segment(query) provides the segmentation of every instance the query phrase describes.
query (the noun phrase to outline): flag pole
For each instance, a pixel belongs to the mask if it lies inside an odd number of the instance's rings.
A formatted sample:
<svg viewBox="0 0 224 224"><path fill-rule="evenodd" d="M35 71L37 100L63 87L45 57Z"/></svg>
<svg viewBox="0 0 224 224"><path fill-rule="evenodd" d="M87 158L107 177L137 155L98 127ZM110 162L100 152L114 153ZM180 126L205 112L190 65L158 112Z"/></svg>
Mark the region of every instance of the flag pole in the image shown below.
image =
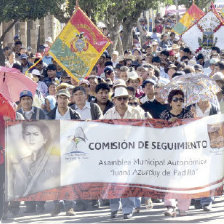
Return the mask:
<svg viewBox="0 0 224 224"><path fill-rule="evenodd" d="M76 0L76 8L79 7L79 0Z"/></svg>

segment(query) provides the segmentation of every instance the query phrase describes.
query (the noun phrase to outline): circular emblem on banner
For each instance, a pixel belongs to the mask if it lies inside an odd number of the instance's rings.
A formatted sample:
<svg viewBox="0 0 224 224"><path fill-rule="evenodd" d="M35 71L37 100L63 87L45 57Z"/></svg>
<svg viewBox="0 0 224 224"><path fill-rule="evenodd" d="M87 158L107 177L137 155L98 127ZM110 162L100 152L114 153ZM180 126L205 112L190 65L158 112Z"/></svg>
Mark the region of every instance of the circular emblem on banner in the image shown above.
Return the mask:
<svg viewBox="0 0 224 224"><path fill-rule="evenodd" d="M70 42L70 48L72 52L77 52L81 53L83 51L87 51L88 49L89 44L88 43L85 37L84 38L84 33L79 33L81 34L77 34L75 38Z"/></svg>

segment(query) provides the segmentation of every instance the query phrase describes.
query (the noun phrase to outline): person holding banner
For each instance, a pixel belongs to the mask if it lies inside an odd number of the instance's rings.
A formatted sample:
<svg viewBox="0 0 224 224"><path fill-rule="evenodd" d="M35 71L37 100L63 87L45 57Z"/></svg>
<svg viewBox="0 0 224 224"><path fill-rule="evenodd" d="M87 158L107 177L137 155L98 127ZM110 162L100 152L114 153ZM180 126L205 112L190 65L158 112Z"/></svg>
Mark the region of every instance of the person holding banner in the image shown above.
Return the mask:
<svg viewBox="0 0 224 224"><path fill-rule="evenodd" d="M46 117L44 112L42 109L33 106L33 97L32 93L28 90L25 90L20 93L20 102L21 108L16 112L18 112L24 116L25 120L42 120L46 119ZM31 213L36 211L36 209L42 212L43 211L44 211L44 202L27 201L25 204L26 204L26 213Z"/></svg>
<svg viewBox="0 0 224 224"><path fill-rule="evenodd" d="M80 114L82 120L96 120L101 119L103 115L101 110L97 103L89 102L87 100L87 93L84 87L80 86L73 88L72 95L73 100L74 104L70 107Z"/></svg>
<svg viewBox="0 0 224 224"><path fill-rule="evenodd" d="M182 90L174 89L169 93L168 98L168 102L170 106L170 109L168 109L162 112L160 116L161 119L170 121L171 122L175 122L177 119L194 118L194 116L191 110L186 110L188 109L183 108L184 98L184 94ZM167 211L163 214L166 216L176 216L176 210L177 204L175 199L171 199L168 192L165 196L165 198L164 203L167 208ZM179 213L180 216L186 215L188 209L190 205L191 199L178 199L178 203Z"/></svg>
<svg viewBox="0 0 224 224"><path fill-rule="evenodd" d="M200 118L217 114L220 114L220 112L219 108L215 105L211 103L207 100L202 101L201 99L197 104L193 105L192 104L191 111L196 115L194 116ZM203 210L208 212L212 210L212 206L214 199L214 197L202 197L204 198L196 199L195 200L195 205L194 205L196 209L203 209ZM211 143L210 143L212 148L218 148L216 144L219 143L223 144L222 141L223 137L222 136L222 132L220 136L221 138L220 140L219 135L213 135L216 133L219 133L219 128L214 126L209 127L208 130L210 132L208 132L210 139ZM214 136L214 140L212 137ZM223 145L220 146L223 147Z"/></svg>
<svg viewBox="0 0 224 224"><path fill-rule="evenodd" d="M55 148L51 146L51 133L49 128L44 122L40 121L33 121L31 122L22 122L22 137L25 143L24 154L17 158L12 161L12 176L14 184L13 192L17 197L26 196L30 194L42 191L49 188L49 186L55 187L59 186L60 180L60 170L57 163L60 163L60 157L52 154L52 150Z"/></svg>
<svg viewBox="0 0 224 224"><path fill-rule="evenodd" d="M114 93L114 97L113 101L115 106L110 109L105 113L104 118L105 119L144 119L143 115L141 114L139 110L133 107L128 105L129 95L127 89L124 87L116 87ZM120 200L122 205L123 217L124 219L128 219L132 217L134 209L136 207L136 202L138 201L137 205L141 203L134 197L127 197L129 198L124 198L118 199L120 198L111 199L110 202L111 214L111 218L115 218L117 215L120 205Z"/></svg>
<svg viewBox="0 0 224 224"><path fill-rule="evenodd" d="M1 129L0 138L0 221L3 215L4 205L4 191L5 173L4 154L4 153L3 149L5 148L4 143L5 136L4 135L5 123L2 115L0 115L0 131Z"/></svg>
<svg viewBox="0 0 224 224"><path fill-rule="evenodd" d="M177 120L177 119L194 118L194 114L191 111L191 110L183 108L184 99L184 95L183 91L178 89L175 89L171 91L168 96L168 102L170 106L170 109L165 110L161 113L160 118L160 119L167 120L173 122Z"/></svg>
<svg viewBox="0 0 224 224"><path fill-rule="evenodd" d="M108 84L106 83L101 83L97 85L95 90L96 94L96 99L95 103L97 103L98 104L100 108L104 115L109 109L111 109L113 107L113 103L109 100L110 88Z"/></svg>
<svg viewBox="0 0 224 224"><path fill-rule="evenodd" d="M0 220L6 220L8 211L10 211L13 215L17 216L19 212L19 208L20 202L18 201L9 201L11 202L5 201L5 191L4 187L5 183L5 131L1 131L0 136ZM5 130L5 121L9 121L10 119L9 117L0 115L0 130ZM16 112L16 120L24 120L24 118L20 113Z"/></svg>
<svg viewBox="0 0 224 224"><path fill-rule="evenodd" d="M57 99L57 107L56 107L48 113L48 118L51 120L80 120L81 118L79 114L74 110L68 106L70 97L70 94L68 90L64 89L59 89L56 95ZM74 205L75 205L74 201L69 201L65 200L64 203L66 211L66 215L69 216L74 216L75 214L74 209ZM62 208L60 201L56 200L57 201L54 201L55 206L53 212L50 214L53 216L57 216L61 211L61 206Z"/></svg>

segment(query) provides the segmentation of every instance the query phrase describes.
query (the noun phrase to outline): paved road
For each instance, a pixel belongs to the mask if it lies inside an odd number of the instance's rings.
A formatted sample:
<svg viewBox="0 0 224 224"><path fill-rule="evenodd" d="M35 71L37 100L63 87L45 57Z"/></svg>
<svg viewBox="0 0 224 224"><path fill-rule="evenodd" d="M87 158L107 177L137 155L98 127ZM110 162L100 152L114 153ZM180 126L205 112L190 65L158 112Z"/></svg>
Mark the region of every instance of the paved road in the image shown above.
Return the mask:
<svg viewBox="0 0 224 224"><path fill-rule="evenodd" d="M220 197L221 198L216 198L215 203L211 212L206 212L202 210L195 210L191 205L188 215L183 217L178 217L178 216L174 218L170 217L165 217L163 214L165 210L163 203L154 204L154 208L151 210L146 210L143 205L140 213L132 217L132 219L124 220L121 211L117 218L112 220L110 217L110 211L108 206L103 207L95 210L91 210L79 212L76 213L76 216L71 217L65 216L65 212L60 213L58 217L51 217L50 212L53 206L53 203L46 203L46 213L39 215L35 214L29 215L24 216L23 212L24 208L22 208L21 214L15 218L11 218L1 223L54 223L115 223L195 223L218 224L224 224L224 196Z"/></svg>

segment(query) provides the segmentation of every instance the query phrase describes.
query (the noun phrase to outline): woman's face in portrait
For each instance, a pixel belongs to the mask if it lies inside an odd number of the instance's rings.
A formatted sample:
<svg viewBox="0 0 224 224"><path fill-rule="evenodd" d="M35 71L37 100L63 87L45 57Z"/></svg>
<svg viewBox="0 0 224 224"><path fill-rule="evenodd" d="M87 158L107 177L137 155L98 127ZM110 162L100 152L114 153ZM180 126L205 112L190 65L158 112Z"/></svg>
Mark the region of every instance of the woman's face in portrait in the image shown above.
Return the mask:
<svg viewBox="0 0 224 224"><path fill-rule="evenodd" d="M28 146L32 151L37 151L42 148L45 143L46 145L46 141L47 141L43 135L39 127L32 125L30 125L26 127L24 133L24 139Z"/></svg>

